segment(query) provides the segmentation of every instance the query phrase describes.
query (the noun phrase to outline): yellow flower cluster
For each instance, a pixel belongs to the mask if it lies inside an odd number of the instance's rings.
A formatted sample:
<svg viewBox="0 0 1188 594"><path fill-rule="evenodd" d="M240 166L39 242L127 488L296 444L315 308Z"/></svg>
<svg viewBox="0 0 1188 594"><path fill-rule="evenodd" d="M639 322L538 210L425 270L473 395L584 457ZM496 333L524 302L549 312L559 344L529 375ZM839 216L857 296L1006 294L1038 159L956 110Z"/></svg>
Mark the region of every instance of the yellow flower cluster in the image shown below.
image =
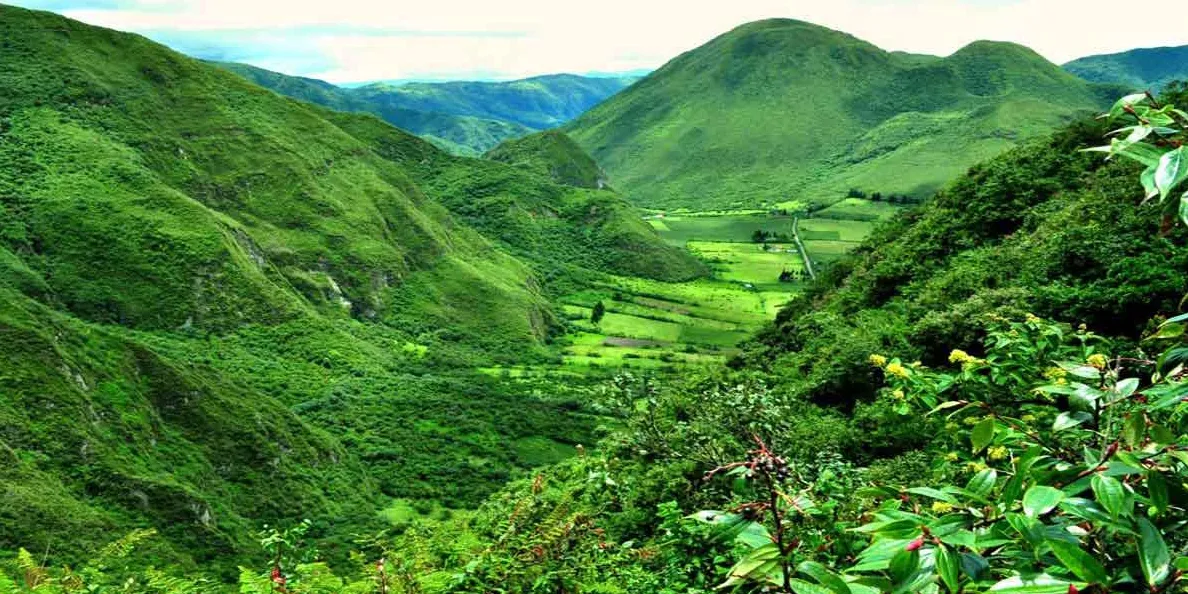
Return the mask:
<svg viewBox="0 0 1188 594"><path fill-rule="evenodd" d="M1032 414L1025 414L1020 417L1020 420L1026 423L1034 423L1038 420L1036 416Z"/></svg>
<svg viewBox="0 0 1188 594"><path fill-rule="evenodd" d="M906 396L903 390L896 389L892 393L892 397L897 400L904 400Z"/></svg>
<svg viewBox="0 0 1188 594"><path fill-rule="evenodd" d="M1106 356L1102 354L1094 354L1088 357L1087 361L1089 365L1100 370L1104 370L1108 365L1108 360Z"/></svg>
<svg viewBox="0 0 1188 594"><path fill-rule="evenodd" d="M949 361L954 364L959 363L963 363L974 360L974 358L963 350L959 349L953 349L949 356Z"/></svg>
<svg viewBox="0 0 1188 594"><path fill-rule="evenodd" d="M885 356L877 354L873 354L869 356L869 362L874 365L881 368L887 364L887 359Z"/></svg>
<svg viewBox="0 0 1188 594"><path fill-rule="evenodd" d="M931 507L932 512L939 514L944 514L953 511L954 507L953 505L947 502L941 501L935 501Z"/></svg>
<svg viewBox="0 0 1188 594"><path fill-rule="evenodd" d="M980 462L970 462L965 465L967 470L974 473L980 472L987 469L988 467L985 463L978 461Z"/></svg>
<svg viewBox="0 0 1188 594"><path fill-rule="evenodd" d="M960 458L959 454L955 452L950 452L945 455L944 459L949 462L957 462Z"/></svg>
<svg viewBox="0 0 1188 594"><path fill-rule="evenodd" d="M981 418L976 416L972 416L964 419L963 422L967 425L972 426L978 424L981 420Z"/></svg>
<svg viewBox="0 0 1188 594"><path fill-rule="evenodd" d="M999 461L1007 459L1009 456L1009 452L1007 448L1003 446L990 447L987 453L988 458L993 461Z"/></svg>
<svg viewBox="0 0 1188 594"><path fill-rule="evenodd" d="M908 378L910 375L908 369L901 364L893 362L887 365L885 369L887 374L902 378Z"/></svg>

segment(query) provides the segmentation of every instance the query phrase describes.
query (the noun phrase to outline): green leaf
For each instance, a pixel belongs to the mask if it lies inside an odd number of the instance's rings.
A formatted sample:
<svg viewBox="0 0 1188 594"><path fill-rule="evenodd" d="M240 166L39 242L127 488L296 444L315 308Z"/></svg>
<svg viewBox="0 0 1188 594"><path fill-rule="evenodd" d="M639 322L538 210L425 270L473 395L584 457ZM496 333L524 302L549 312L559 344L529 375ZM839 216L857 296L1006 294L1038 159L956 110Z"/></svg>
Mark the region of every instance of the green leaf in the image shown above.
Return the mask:
<svg viewBox="0 0 1188 594"><path fill-rule="evenodd" d="M1109 581L1109 577L1103 565L1095 558L1075 544L1059 540L1049 540L1048 543L1056 557L1060 560L1062 564L1080 579L1092 584L1105 584Z"/></svg>
<svg viewBox="0 0 1188 594"><path fill-rule="evenodd" d="M939 546L936 550L935 562L937 570L942 580L951 593L959 593L960 561L958 555L948 547L944 546Z"/></svg>
<svg viewBox="0 0 1188 594"><path fill-rule="evenodd" d="M899 551L890 561L889 572L894 582L898 583L907 579L920 568L920 555L918 549L909 551L904 548Z"/></svg>
<svg viewBox="0 0 1188 594"><path fill-rule="evenodd" d="M1173 339L1178 338L1184 335L1187 327L1181 323L1174 323L1172 324L1163 324L1160 328L1150 339Z"/></svg>
<svg viewBox="0 0 1188 594"><path fill-rule="evenodd" d="M1119 381L1115 387L1115 391L1119 394L1119 396L1124 398L1133 395L1139 386L1139 379L1135 378L1129 378Z"/></svg>
<svg viewBox="0 0 1188 594"><path fill-rule="evenodd" d="M1026 515L1035 518L1047 513L1056 507L1065 498L1065 494L1058 489L1046 486L1034 486L1027 491L1024 495L1023 500L1024 511Z"/></svg>
<svg viewBox="0 0 1188 594"><path fill-rule="evenodd" d="M988 591L1002 594L1067 594L1070 586L1075 586L1079 589L1085 588L1088 584L1067 581L1047 574L1039 574L1039 575L1027 578L1017 576L1005 579L993 585Z"/></svg>
<svg viewBox="0 0 1188 594"><path fill-rule="evenodd" d="M795 594L831 594L831 590L822 586L798 579L789 579L789 584ZM847 592L849 591L847 587Z"/></svg>
<svg viewBox="0 0 1188 594"><path fill-rule="evenodd" d="M1155 184L1160 193L1161 199L1166 199L1171 192L1188 177L1188 147L1182 146L1164 154L1160 159L1154 178Z"/></svg>
<svg viewBox="0 0 1188 594"><path fill-rule="evenodd" d="M851 590L844 580L839 576L831 571L822 564L814 561L807 561L802 563L797 567L797 571L811 577L822 585L826 587L835 594L851 594Z"/></svg>
<svg viewBox="0 0 1188 594"><path fill-rule="evenodd" d="M983 497L989 494L993 489L996 483L997 477L997 471L991 468L988 468L981 471L970 480L966 488L970 492Z"/></svg>
<svg viewBox="0 0 1188 594"><path fill-rule="evenodd" d="M1177 438L1175 434L1165 426L1161 425L1153 425L1150 431L1152 439L1156 444L1163 445L1165 446L1176 442Z"/></svg>
<svg viewBox="0 0 1188 594"><path fill-rule="evenodd" d="M1166 480L1160 472L1154 470L1148 471L1147 483L1148 493L1151 504L1156 516L1166 513L1169 505L1169 492Z"/></svg>
<svg viewBox="0 0 1188 594"><path fill-rule="evenodd" d="M1185 192L1181 197L1180 201L1179 210L1179 214L1182 222L1186 225L1188 225L1188 192Z"/></svg>
<svg viewBox="0 0 1188 594"><path fill-rule="evenodd" d="M1140 181L1144 189L1146 199L1152 198L1158 195L1159 191L1155 184L1155 178L1154 178L1157 167L1157 165L1153 165L1148 167L1140 174Z"/></svg>
<svg viewBox="0 0 1188 594"><path fill-rule="evenodd" d="M959 503L952 495L929 487L918 487L907 489L907 492L910 493L954 504Z"/></svg>
<svg viewBox="0 0 1188 594"><path fill-rule="evenodd" d="M1092 415L1086 412L1079 411L1074 413L1062 412L1058 414L1053 424L1052 430L1055 432L1063 431L1082 424L1092 419Z"/></svg>
<svg viewBox="0 0 1188 594"><path fill-rule="evenodd" d="M996 424L994 418L988 417L981 421L976 425L971 433L971 440L974 453L980 452L990 445L994 436Z"/></svg>
<svg viewBox="0 0 1188 594"><path fill-rule="evenodd" d="M1146 431L1146 419L1144 414L1136 411L1128 415L1123 426L1122 436L1126 443L1133 447L1141 445L1144 439Z"/></svg>
<svg viewBox="0 0 1188 594"><path fill-rule="evenodd" d="M1137 93L1125 96L1120 99L1113 105L1108 113L1108 117L1111 119L1119 117L1126 113L1126 108L1135 106L1147 101L1149 97L1144 93Z"/></svg>
<svg viewBox="0 0 1188 594"><path fill-rule="evenodd" d="M1139 534L1140 564L1148 585L1154 587L1160 585L1166 580L1170 572L1170 566L1171 560L1169 551L1158 529L1146 518L1138 518Z"/></svg>
<svg viewBox="0 0 1188 594"><path fill-rule="evenodd" d="M975 553L967 553L961 555L960 563L963 572L973 580L977 581L982 579L982 576L989 571L990 567L988 562L982 556Z"/></svg>
<svg viewBox="0 0 1188 594"><path fill-rule="evenodd" d="M1111 514L1111 516L1116 518L1124 511L1126 495L1125 488L1118 480L1099 473L1094 475L1091 483L1096 501Z"/></svg>

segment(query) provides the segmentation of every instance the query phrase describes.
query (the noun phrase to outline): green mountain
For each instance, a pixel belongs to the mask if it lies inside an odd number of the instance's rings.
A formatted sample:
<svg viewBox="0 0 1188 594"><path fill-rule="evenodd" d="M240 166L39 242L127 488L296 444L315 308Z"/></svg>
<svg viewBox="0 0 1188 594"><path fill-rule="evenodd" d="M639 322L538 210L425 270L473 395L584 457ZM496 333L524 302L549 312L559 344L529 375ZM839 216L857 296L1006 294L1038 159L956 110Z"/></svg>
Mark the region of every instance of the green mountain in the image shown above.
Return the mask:
<svg viewBox="0 0 1188 594"><path fill-rule="evenodd" d="M890 53L843 33L799 21L771 20L745 25L675 59L640 82L565 126L565 130L606 169L612 183L638 204L650 207L702 209L831 203L851 188L924 197L978 161L996 155L1019 141L1051 129L1074 114L1099 108L1114 94L1072 76L1026 48L1008 43L976 42L945 58Z"/></svg>
<svg viewBox="0 0 1188 594"><path fill-rule="evenodd" d="M566 74L542 76L508 82L463 82L390 84L378 83L356 88L358 96L380 105L440 113L481 117L513 122L538 130L556 127L571 120L634 83L636 77L588 77Z"/></svg>
<svg viewBox="0 0 1188 594"><path fill-rule="evenodd" d="M373 113L391 124L413 133L454 154L476 156L507 139L521 137L533 132L532 128L509 121L471 116L412 109L384 101L374 101L355 90L336 86L321 80L286 75L244 64L230 63L213 63L221 68L234 72L259 85L284 95L340 111Z"/></svg>
<svg viewBox="0 0 1188 594"><path fill-rule="evenodd" d="M391 124L414 133L455 154L477 157L504 141L563 124L637 80L631 77L584 77L572 75L553 75L508 82L409 83L405 84L377 83L351 88L339 87L320 80L290 76L243 64L215 63L220 67L236 73L259 85L281 94L341 111L374 113Z"/></svg>
<svg viewBox="0 0 1188 594"><path fill-rule="evenodd" d="M1064 64L1063 68L1069 72L1090 81L1125 85L1134 89L1145 89L1158 90L1177 80L1188 80L1188 46L1145 48L1118 53L1085 57Z"/></svg>
<svg viewBox="0 0 1188 594"><path fill-rule="evenodd" d="M164 535L152 553L157 560L233 574L235 559L257 551L253 533L263 523L309 517L332 557L351 533L383 525L374 513L394 497L440 501L452 507L474 505L517 470L564 457L579 443L591 443L595 421L568 385L526 390L473 372L484 365L541 360L561 324L548 298L555 284L601 271L622 274L697 275L701 265L663 243L615 193L559 185L546 176L500 163L456 158L369 115L340 113L282 96L137 36L89 26L51 14L0 5L0 287L0 551L26 546L67 561L135 527L154 527Z"/></svg>
<svg viewBox="0 0 1188 594"><path fill-rule="evenodd" d="M485 158L519 167L545 175L562 184L579 187L601 189L606 185L605 175L594 160L570 138L562 132L554 130L540 133L519 139L507 141L486 154Z"/></svg>

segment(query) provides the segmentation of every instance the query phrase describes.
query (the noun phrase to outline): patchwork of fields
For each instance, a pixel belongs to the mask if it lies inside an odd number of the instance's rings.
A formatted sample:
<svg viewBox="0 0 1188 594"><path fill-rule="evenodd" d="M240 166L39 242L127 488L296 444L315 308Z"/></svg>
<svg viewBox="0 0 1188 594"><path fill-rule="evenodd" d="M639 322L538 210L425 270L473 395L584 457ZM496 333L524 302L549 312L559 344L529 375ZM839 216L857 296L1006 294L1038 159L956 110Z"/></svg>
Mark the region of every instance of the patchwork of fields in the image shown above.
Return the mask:
<svg viewBox="0 0 1188 594"><path fill-rule="evenodd" d="M562 298L563 310L572 330L561 343L563 365L511 370L499 369L490 372L516 375L535 374L587 375L621 369L671 370L709 363L718 363L737 352L737 346L775 316L782 305L794 296L806 279L804 259L793 238L798 233L816 268L848 252L869 234L878 221L893 215L899 207L883 203L848 199L801 219L758 211L655 214L647 220L667 243L686 247L703 259L713 270L713 277L684 283L668 283L638 278L608 276L594 286ZM597 322L592 320L593 311L600 302L605 313Z"/></svg>

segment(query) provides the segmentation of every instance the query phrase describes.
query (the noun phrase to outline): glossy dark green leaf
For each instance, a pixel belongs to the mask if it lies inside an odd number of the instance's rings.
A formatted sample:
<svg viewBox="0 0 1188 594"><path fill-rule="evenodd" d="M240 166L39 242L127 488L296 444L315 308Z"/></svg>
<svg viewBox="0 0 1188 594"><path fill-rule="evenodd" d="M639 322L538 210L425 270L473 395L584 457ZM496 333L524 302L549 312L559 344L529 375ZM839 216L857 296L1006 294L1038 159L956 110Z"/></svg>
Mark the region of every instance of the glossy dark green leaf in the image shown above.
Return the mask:
<svg viewBox="0 0 1188 594"><path fill-rule="evenodd" d="M953 593L959 592L960 568L960 563L958 555L951 549L945 546L940 546L936 548L935 561L937 571L946 587Z"/></svg>
<svg viewBox="0 0 1188 594"><path fill-rule="evenodd" d="M1148 471L1147 483L1148 495L1156 516L1166 513L1169 505L1169 492L1166 480L1162 474L1154 470Z"/></svg>
<svg viewBox="0 0 1188 594"><path fill-rule="evenodd" d="M1121 515L1124 509L1126 495L1125 488L1117 479L1100 474L1096 474L1092 480L1092 487L1096 501L1114 517Z"/></svg>
<svg viewBox="0 0 1188 594"><path fill-rule="evenodd" d="M1076 586L1079 590L1085 588L1088 584L1073 582L1046 574L1040 574L1035 576L1026 577L1016 576L1002 580L992 586L988 591L1003 594L1068 594L1070 585Z"/></svg>
<svg viewBox="0 0 1188 594"><path fill-rule="evenodd" d="M988 468L981 471L970 480L966 488L969 491L979 496L983 497L989 494L994 488L997 478L997 471L991 468Z"/></svg>
<svg viewBox="0 0 1188 594"><path fill-rule="evenodd" d="M810 577L827 588L835 594L851 594L850 588L842 578L828 569L821 563L810 561L806 561L797 566L797 571Z"/></svg>
<svg viewBox="0 0 1188 594"><path fill-rule="evenodd" d="M990 567L988 561L980 555L968 552L961 554L960 563L962 571L973 580L981 580L988 571Z"/></svg>
<svg viewBox="0 0 1188 594"><path fill-rule="evenodd" d="M1139 536L1139 551L1140 565L1148 584L1153 587L1161 584L1169 577L1171 560L1169 551L1165 542L1158 529L1147 518L1138 518Z"/></svg>
<svg viewBox="0 0 1188 594"><path fill-rule="evenodd" d="M894 582L899 583L903 582L912 576L920 568L920 555L918 549L909 551L906 548L901 550L892 557L889 567L889 572Z"/></svg>
<svg viewBox="0 0 1188 594"><path fill-rule="evenodd" d="M833 591L825 587L805 581L797 579L790 579L789 584L795 594L831 594Z"/></svg>
<svg viewBox="0 0 1188 594"><path fill-rule="evenodd" d="M1096 559L1078 545L1060 540L1050 540L1048 543L1054 554L1064 566L1080 579L1090 583L1105 584L1109 581L1109 577L1104 566Z"/></svg>

